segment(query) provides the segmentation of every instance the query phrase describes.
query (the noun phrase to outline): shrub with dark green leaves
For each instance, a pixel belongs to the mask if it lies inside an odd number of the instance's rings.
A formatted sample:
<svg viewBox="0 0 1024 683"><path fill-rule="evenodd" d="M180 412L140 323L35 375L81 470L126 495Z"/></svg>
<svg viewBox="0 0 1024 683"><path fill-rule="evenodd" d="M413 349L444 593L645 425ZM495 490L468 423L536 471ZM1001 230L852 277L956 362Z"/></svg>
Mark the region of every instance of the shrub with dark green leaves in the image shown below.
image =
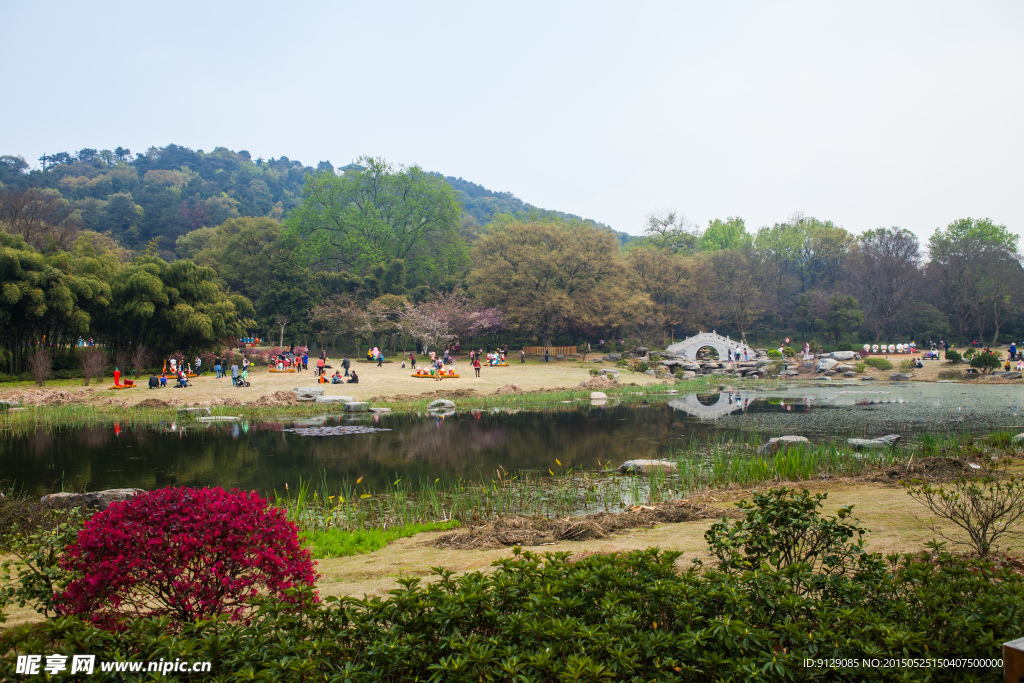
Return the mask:
<svg viewBox="0 0 1024 683"><path fill-rule="evenodd" d="M956 364L962 362L962 357L960 353L953 349L950 349L945 352L945 359L952 364Z"/></svg>
<svg viewBox="0 0 1024 683"><path fill-rule="evenodd" d="M888 359L877 357L870 357L862 361L867 365L881 371L884 371L892 369L893 365Z"/></svg>
<svg viewBox="0 0 1024 683"><path fill-rule="evenodd" d="M983 351L971 357L970 367L980 370L984 373L988 373L1001 367L1001 362L998 356L988 351Z"/></svg>
<svg viewBox="0 0 1024 683"><path fill-rule="evenodd" d="M437 569L435 582L406 579L385 598L329 598L325 606L292 594L290 603L265 601L248 620L231 622L225 618L182 624L179 630L169 629L166 619L137 620L121 631L107 633L75 617L13 628L0 635L0 679L14 678L15 653L95 653L102 659L212 660L213 674L177 674L177 680L386 681L704 681L735 680L803 681L922 680L922 669L804 667L804 659L917 658L999 658L1001 642L1017 636L1024 607L1024 579L1007 569L943 552L887 557L866 553L860 543L862 532L845 507L835 518L818 515L825 497L779 491L757 496L740 524L721 523L710 536L720 567L679 569L680 553L653 549L618 555L594 555L575 561L566 553L536 555L525 551L495 563L493 572L460 575ZM990 681L999 671L948 667L926 671L933 681ZM99 671L87 680L122 680Z"/></svg>

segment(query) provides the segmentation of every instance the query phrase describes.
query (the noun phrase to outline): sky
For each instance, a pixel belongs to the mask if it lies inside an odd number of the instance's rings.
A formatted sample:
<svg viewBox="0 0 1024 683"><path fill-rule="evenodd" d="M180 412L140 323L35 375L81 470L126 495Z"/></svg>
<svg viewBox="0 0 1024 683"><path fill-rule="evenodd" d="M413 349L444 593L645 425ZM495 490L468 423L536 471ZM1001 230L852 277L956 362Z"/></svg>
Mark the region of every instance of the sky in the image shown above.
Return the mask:
<svg viewBox="0 0 1024 683"><path fill-rule="evenodd" d="M742 217L751 231L800 213L835 222L856 233L881 226L907 227L923 238L961 216L988 217L1020 234L1024 223L1024 2L840 2L465 2L144 3L0 2L6 56L1 76L0 154L21 154L36 168L42 153L123 146L135 152L172 143L209 151L219 145L266 158L284 156L312 165L325 159L340 167L363 154L460 177L542 207L576 214L640 235L650 213L675 210L699 228L713 218Z"/></svg>

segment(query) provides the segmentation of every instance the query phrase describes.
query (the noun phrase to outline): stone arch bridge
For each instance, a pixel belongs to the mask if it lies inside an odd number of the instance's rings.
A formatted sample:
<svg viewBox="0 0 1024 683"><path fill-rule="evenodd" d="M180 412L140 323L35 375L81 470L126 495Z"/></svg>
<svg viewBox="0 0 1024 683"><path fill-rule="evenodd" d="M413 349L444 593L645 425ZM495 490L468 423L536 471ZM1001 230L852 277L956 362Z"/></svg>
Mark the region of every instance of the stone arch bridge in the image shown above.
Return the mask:
<svg viewBox="0 0 1024 683"><path fill-rule="evenodd" d="M735 357L742 358L745 349L750 360L757 358L756 352L747 345L738 340L732 340L727 336L719 335L714 332L703 332L666 347L666 353L687 360L696 360L697 351L704 347L710 347L715 349L719 356L719 361L725 361L728 357L728 349L732 350Z"/></svg>

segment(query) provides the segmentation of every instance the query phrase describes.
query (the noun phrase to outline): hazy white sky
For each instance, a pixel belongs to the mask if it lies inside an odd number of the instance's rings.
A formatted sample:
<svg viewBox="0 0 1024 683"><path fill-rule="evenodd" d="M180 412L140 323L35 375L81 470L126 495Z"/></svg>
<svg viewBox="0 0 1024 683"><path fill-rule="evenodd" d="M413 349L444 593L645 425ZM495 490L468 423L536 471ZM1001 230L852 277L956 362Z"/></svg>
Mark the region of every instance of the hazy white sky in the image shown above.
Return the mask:
<svg viewBox="0 0 1024 683"><path fill-rule="evenodd" d="M265 157L285 155L311 165L326 159L339 166L365 154L465 178L495 190L509 191L535 205L579 214L631 233L641 232L647 212L674 208L699 225L714 217L742 216L751 230L801 212L839 223L853 231L898 224L925 236L959 216L990 217L1019 233L1024 225L1024 2L805 2L225 3L0 2L5 48L0 115L0 153L23 154L33 165L43 152L124 146L136 151L171 142L208 151L219 145Z"/></svg>

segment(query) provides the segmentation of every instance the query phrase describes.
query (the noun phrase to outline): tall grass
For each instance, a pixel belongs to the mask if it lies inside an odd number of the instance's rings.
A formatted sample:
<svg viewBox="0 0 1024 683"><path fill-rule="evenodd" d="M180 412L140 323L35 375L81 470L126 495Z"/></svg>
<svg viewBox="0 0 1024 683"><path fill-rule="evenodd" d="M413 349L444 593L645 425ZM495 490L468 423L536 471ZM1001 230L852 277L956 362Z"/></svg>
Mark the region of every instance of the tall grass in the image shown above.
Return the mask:
<svg viewBox="0 0 1024 683"><path fill-rule="evenodd" d="M596 472L566 470L553 463L553 468L543 473L527 472L511 475L500 470L475 482L459 479L412 482L399 479L376 491L348 479L332 484L325 475L316 485L302 481L294 491L273 492L274 503L287 509L290 518L306 531L386 529L410 525L448 522L477 523L512 514L551 518L602 511L617 512L639 504L654 504L690 495L700 491L730 486L749 487L762 484L862 476L873 469L905 462L914 453L895 449L857 453L843 443L826 444L807 449L791 449L772 455L756 454L757 437L752 435L744 439L699 444L692 442L666 454L665 459L676 465L676 471L658 472L642 476L621 476L607 469Z"/></svg>

